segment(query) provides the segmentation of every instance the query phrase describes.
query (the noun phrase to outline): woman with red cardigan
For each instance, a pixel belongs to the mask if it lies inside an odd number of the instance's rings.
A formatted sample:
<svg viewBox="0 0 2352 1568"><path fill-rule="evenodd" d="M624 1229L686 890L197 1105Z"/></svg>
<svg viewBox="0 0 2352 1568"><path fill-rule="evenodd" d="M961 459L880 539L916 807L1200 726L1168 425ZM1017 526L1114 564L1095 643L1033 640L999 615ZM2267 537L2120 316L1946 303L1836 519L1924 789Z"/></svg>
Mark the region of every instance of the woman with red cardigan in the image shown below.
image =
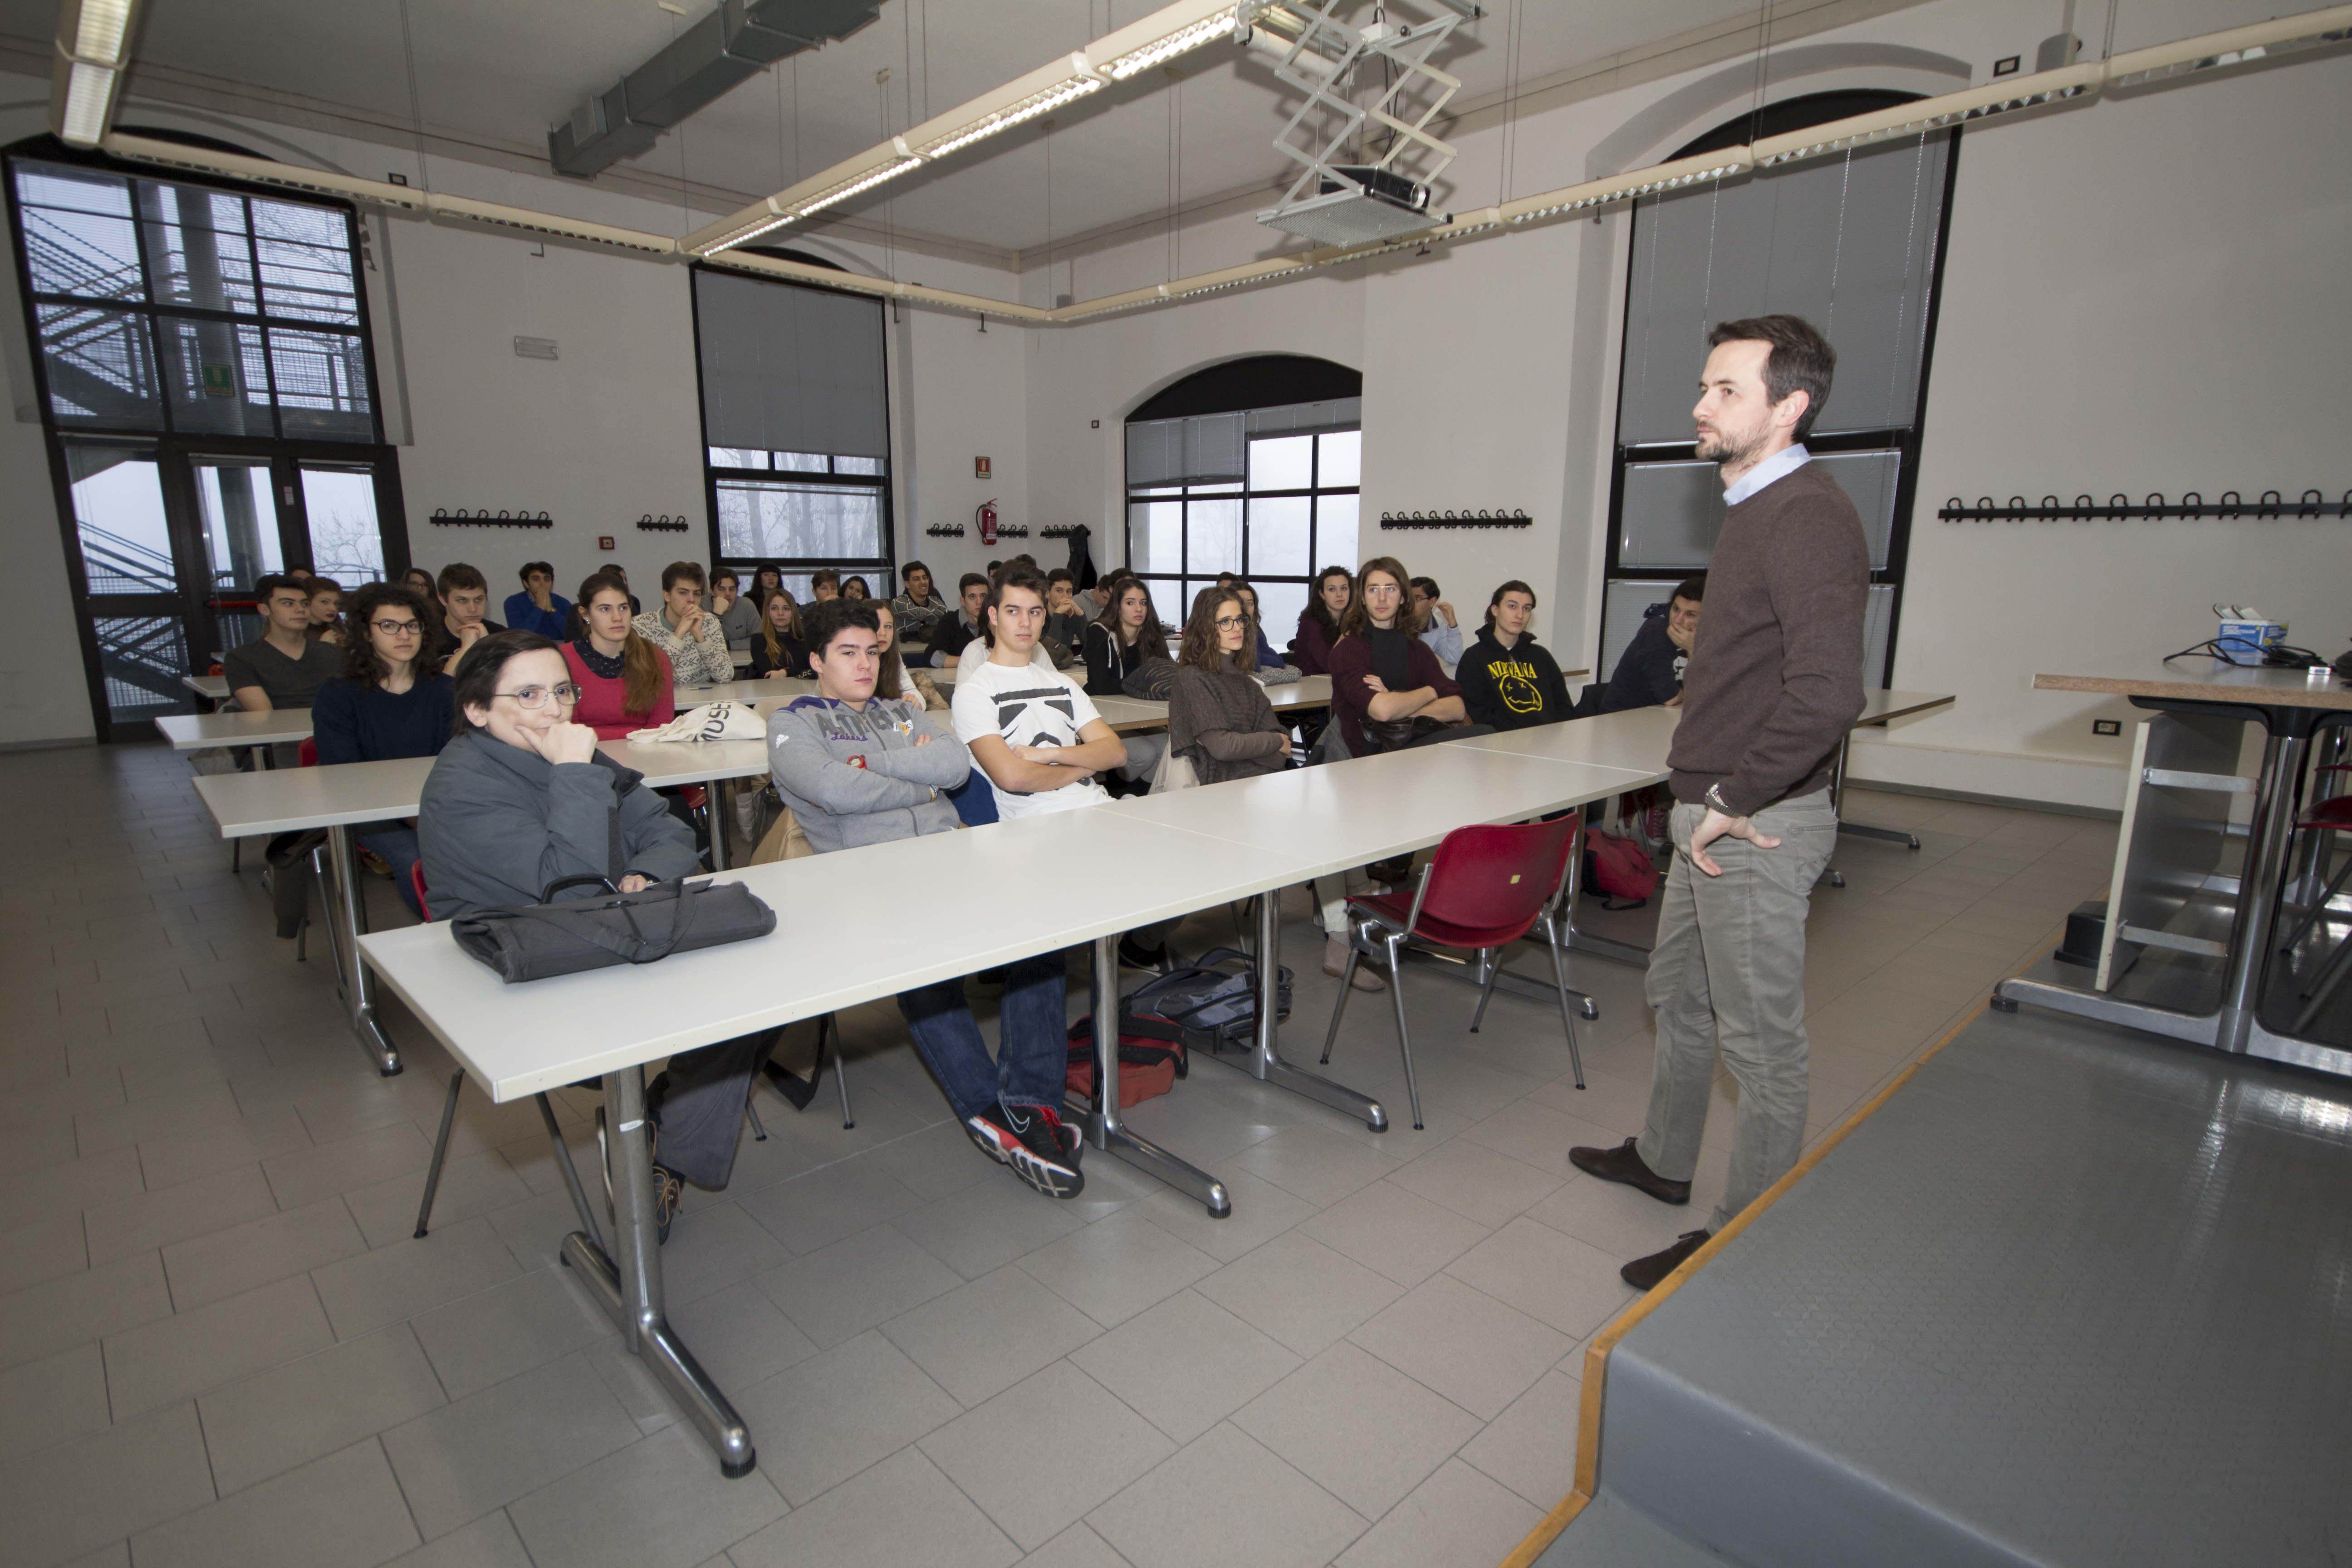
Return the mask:
<svg viewBox="0 0 2352 1568"><path fill-rule="evenodd" d="M582 694L572 714L572 722L593 728L600 740L624 739L631 731L665 725L675 716L672 668L665 653L630 628L632 614L627 586L615 573L598 572L582 583L577 602L586 626L583 637L563 645L562 657Z"/></svg>

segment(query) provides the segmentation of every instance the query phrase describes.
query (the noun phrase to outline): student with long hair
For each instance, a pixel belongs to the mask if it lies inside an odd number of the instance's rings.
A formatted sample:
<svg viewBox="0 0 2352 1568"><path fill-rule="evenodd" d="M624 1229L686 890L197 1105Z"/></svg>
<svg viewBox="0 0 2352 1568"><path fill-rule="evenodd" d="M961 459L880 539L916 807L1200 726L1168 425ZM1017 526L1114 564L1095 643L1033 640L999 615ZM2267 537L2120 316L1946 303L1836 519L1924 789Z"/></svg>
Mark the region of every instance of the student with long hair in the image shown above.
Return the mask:
<svg viewBox="0 0 2352 1568"><path fill-rule="evenodd" d="M1355 576L1345 567L1330 564L1317 575L1314 592L1299 618L1296 637L1290 647L1291 663L1307 675L1329 673L1330 650L1341 635L1340 621L1355 602Z"/></svg>
<svg viewBox="0 0 2352 1568"><path fill-rule="evenodd" d="M759 632L751 638L749 674L751 679L777 679L803 677L808 672L807 649L802 635L798 606L789 592L779 587L770 592L763 602Z"/></svg>
<svg viewBox="0 0 2352 1568"><path fill-rule="evenodd" d="M313 739L321 765L437 755L450 737L455 714L449 677L427 672L428 612L417 595L403 586L373 583L357 591L344 614L351 636L343 646L341 676L323 684L313 705ZM389 820L359 825L353 830L358 847L385 862L403 903L420 914L409 871L419 858L417 834L406 822Z"/></svg>
<svg viewBox="0 0 2352 1568"><path fill-rule="evenodd" d="M876 694L888 700L905 700L921 705L925 710L950 710L950 703L926 674L909 670L897 647L895 601L876 599L868 601L877 615L880 665L877 670Z"/></svg>
<svg viewBox="0 0 2352 1568"><path fill-rule="evenodd" d="M1237 590L1210 587L1197 594L1184 630L1170 699L1169 744L1191 763L1201 784L1208 784L1283 770L1289 761L1289 731L1276 718L1261 684L1252 675L1255 626Z"/></svg>
<svg viewBox="0 0 2352 1568"><path fill-rule="evenodd" d="M1484 628L1457 665L1457 676L1466 712L1473 721L1506 731L1561 721L1572 716L1572 704L1561 669L1549 650L1538 645L1529 626L1538 600L1528 584L1516 579L1505 582L1493 592Z"/></svg>
<svg viewBox="0 0 2352 1568"><path fill-rule="evenodd" d="M1153 658L1167 658L1168 635L1155 610L1148 584L1131 576L1120 583L1109 607L1084 629L1084 650L1087 676L1085 689L1089 696L1124 696L1124 680ZM1117 771L1129 784L1149 782L1165 753L1169 739L1164 732L1145 732L1126 736L1128 759Z"/></svg>
<svg viewBox="0 0 2352 1568"><path fill-rule="evenodd" d="M598 572L581 584L578 602L584 624L581 637L563 646L563 657L582 694L571 722L593 729L599 739L620 739L634 730L664 725L675 716L673 674L667 657L634 629L627 584L616 573Z"/></svg>
<svg viewBox="0 0 2352 1568"><path fill-rule="evenodd" d="M1454 726L1466 721L1459 686L1444 673L1433 650L1416 636L1419 629L1408 599L1410 578L1394 558L1379 557L1363 563L1359 579L1360 590L1340 622L1340 639L1330 648L1333 712L1351 757L1374 750L1362 727L1366 720L1386 722L1423 718Z"/></svg>

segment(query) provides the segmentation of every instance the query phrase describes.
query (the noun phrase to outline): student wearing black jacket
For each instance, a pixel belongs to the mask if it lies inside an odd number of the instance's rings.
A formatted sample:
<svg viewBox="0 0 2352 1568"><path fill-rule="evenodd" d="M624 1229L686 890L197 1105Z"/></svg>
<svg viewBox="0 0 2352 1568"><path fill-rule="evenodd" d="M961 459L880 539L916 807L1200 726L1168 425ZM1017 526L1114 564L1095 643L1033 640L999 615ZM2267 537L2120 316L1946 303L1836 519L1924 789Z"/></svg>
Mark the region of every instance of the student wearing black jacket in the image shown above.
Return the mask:
<svg viewBox="0 0 2352 1568"><path fill-rule="evenodd" d="M1512 579L1497 587L1490 602L1485 628L1457 664L1456 678L1469 720L1505 731L1558 722L1572 716L1572 705L1561 670L1549 651L1538 645L1528 627L1538 601L1526 583Z"/></svg>

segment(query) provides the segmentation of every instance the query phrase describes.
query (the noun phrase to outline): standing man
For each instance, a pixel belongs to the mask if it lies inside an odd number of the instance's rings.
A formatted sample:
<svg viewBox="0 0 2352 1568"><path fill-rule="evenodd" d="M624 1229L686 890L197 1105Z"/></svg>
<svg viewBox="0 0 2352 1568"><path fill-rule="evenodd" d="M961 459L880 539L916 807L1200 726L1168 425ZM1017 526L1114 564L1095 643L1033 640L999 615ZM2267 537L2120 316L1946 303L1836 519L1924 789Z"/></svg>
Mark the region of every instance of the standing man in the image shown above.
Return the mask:
<svg viewBox="0 0 2352 1568"><path fill-rule="evenodd" d="M1644 1131L1615 1149L1571 1148L1570 1161L1596 1177L1628 1184L1669 1205L1687 1204L1705 1126L1717 1050L1739 1085L1739 1101L1727 1189L1706 1227L1622 1268L1627 1283L1653 1289L1793 1166L1802 1148L1809 1092L1803 990L1804 926L1811 887L1828 863L1837 828L1829 789L1836 746L1860 711L1868 551L1855 507L1801 445L1831 389L1835 351L1801 318L1773 316L1725 322L1714 329L1695 414L1698 457L1719 463L1728 511L1707 571L1716 607L1705 616L1706 650L1693 654L1669 759L1674 854L1645 990L1657 1024L1653 1088Z"/></svg>
<svg viewBox="0 0 2352 1568"><path fill-rule="evenodd" d="M681 560L666 567L662 575L663 597L654 610L635 616L632 624L636 634L662 650L669 658L675 688L689 688L727 682L734 679L734 667L724 630L718 618L702 608L705 574L698 563Z"/></svg>
<svg viewBox="0 0 2352 1568"><path fill-rule="evenodd" d="M873 695L881 658L877 610L859 601L837 599L813 605L804 622L818 690L771 714L768 734L775 785L817 853L955 831L961 825L956 808L941 793L963 784L971 763L965 745L934 727L920 700L883 700ZM1065 957L1056 950L1006 965L996 1056L992 1060L956 977L919 986L898 997L913 1039L973 1142L1037 1191L1065 1200L1082 1192L1077 1131L1058 1120L1068 1050Z"/></svg>

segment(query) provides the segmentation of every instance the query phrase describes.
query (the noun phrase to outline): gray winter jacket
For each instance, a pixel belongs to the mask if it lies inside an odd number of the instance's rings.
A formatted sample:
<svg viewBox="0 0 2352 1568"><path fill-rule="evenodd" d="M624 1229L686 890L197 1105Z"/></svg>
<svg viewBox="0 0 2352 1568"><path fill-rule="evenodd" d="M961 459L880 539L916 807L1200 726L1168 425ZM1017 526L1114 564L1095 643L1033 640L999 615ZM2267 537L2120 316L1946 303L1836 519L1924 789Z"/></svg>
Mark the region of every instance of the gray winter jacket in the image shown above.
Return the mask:
<svg viewBox="0 0 2352 1568"><path fill-rule="evenodd" d="M771 715L766 730L775 785L814 850L824 852L952 830L961 825L955 805L940 793L964 783L971 767L966 746L927 717L920 701L871 699L861 711L816 695L799 698Z"/></svg>
<svg viewBox="0 0 2352 1568"><path fill-rule="evenodd" d="M556 764L475 728L457 737L441 752L421 794L418 827L429 911L438 920L498 906L537 903L547 883L572 875L623 876L634 872L659 881L698 871L692 834L637 773L599 755L593 763ZM564 898L589 897L596 889L567 889Z"/></svg>

